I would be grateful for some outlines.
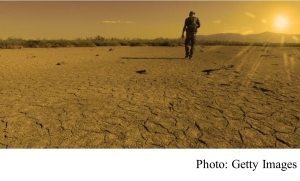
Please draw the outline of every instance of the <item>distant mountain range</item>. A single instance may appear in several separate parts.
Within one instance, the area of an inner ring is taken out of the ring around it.
[[[197,40],[212,41],[228,41],[247,42],[260,42],[279,43],[300,43],[300,34],[292,34],[294,35],[289,34],[285,34],[268,32],[264,32],[262,33],[256,34],[252,34],[244,35],[232,33],[224,33],[208,35],[197,35]]]

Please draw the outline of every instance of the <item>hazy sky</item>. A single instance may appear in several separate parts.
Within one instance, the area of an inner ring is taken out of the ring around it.
[[[198,34],[205,35],[219,33],[239,33],[243,34],[254,33],[259,33],[267,31],[291,34],[300,34],[300,1],[280,2],[268,2],[256,1],[252,2],[230,1],[200,1],[196,2],[168,1],[163,2],[153,1],[146,2],[144,1],[121,1],[117,2],[99,1],[81,2],[76,1],[70,2],[48,1],[12,2],[0,2],[0,38],[14,37],[28,39],[41,39],[45,38],[50,39],[57,39],[61,38],[68,39],[92,37],[98,35],[108,38],[149,38],[149,39],[161,37],[168,38],[179,38],[181,35],[184,21],[188,16],[190,10],[196,11],[196,16],[200,19],[201,25]],[[279,15],[280,17],[274,22]]]

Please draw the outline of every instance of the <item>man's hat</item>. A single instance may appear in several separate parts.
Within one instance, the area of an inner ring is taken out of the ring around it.
[[[190,14],[195,14],[195,12],[194,11],[190,11],[191,12],[188,14],[192,15]]]

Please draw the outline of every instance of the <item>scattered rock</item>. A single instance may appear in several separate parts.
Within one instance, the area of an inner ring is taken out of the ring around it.
[[[260,88],[261,91],[264,92],[270,92],[270,90],[264,88]]]
[[[174,111],[174,104],[173,103],[169,103],[169,109],[170,111]]]
[[[112,47],[111,49],[110,47],[109,51],[113,51]]]
[[[233,68],[235,66],[233,65],[230,65],[222,67],[227,70]]]
[[[263,92],[272,92],[272,91],[264,88],[256,87],[258,86],[254,86],[252,87]]]
[[[96,54],[96,56],[99,56],[99,54]]]
[[[64,65],[66,63],[63,61],[61,62],[56,63],[56,65]]]
[[[209,75],[210,75],[211,72],[218,70],[221,70],[219,69],[205,69],[207,70],[203,70],[202,72],[206,72],[208,76]]]
[[[136,73],[142,74],[146,74],[146,70],[140,70],[136,71]]]
[[[218,85],[222,87],[226,86],[230,86],[230,84],[226,84],[223,83],[221,84]]]
[[[208,76],[209,75],[210,75],[211,72],[223,69],[227,70],[232,68],[235,66],[233,65],[227,65],[229,66],[224,66],[220,68],[216,69],[207,69],[202,71],[202,72],[206,72]]]

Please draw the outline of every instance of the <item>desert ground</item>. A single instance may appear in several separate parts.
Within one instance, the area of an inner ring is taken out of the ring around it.
[[[0,148],[300,148],[300,48],[286,47],[238,46],[202,46],[198,45],[193,60],[184,59],[184,47],[124,47],[120,46],[112,47],[63,48],[0,49]]]

